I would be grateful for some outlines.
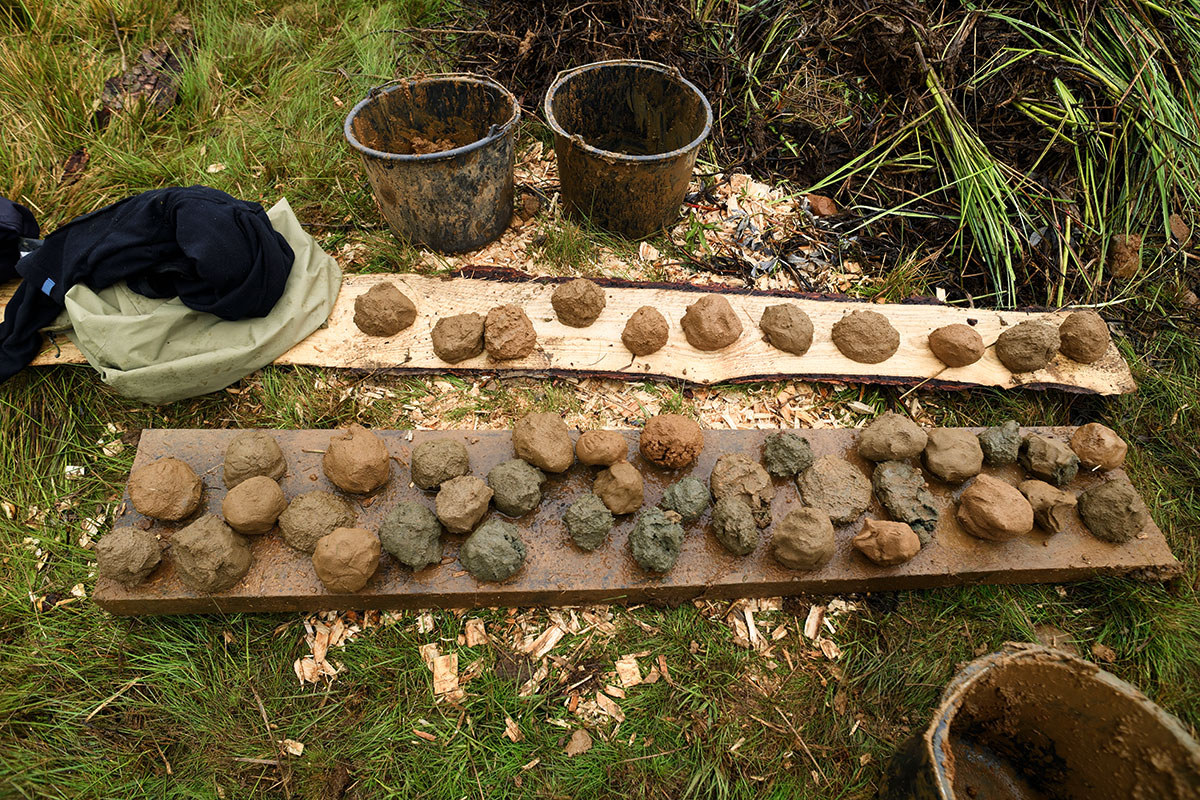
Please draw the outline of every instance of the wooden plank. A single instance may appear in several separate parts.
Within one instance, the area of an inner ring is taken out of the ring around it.
[[[442,563],[414,574],[385,553],[378,571],[361,593],[338,595],[327,593],[315,575],[308,555],[289,549],[275,533],[251,538],[255,559],[249,574],[236,587],[218,595],[199,595],[182,584],[168,554],[146,584],[130,589],[98,577],[94,598],[102,607],[119,614],[304,611],[334,608],[400,608],[553,605],[610,602],[680,602],[699,597],[724,598],[906,589],[951,585],[1080,581],[1098,575],[1123,575],[1163,581],[1181,572],[1160,530],[1152,524],[1133,541],[1118,546],[1092,538],[1074,513],[1066,530],[1051,537],[1038,532],[1004,543],[977,540],[960,529],[953,512],[960,487],[929,481],[942,518],[932,540],[910,563],[884,569],[867,561],[849,545],[861,522],[839,528],[835,558],[821,569],[800,573],[782,568],[770,554],[765,531],[755,552],[741,558],[729,555],[708,530],[707,516],[687,527],[683,551],[675,568],[661,577],[642,572],[629,554],[628,537],[635,517],[620,517],[605,546],[590,554],[570,543],[560,518],[568,506],[590,489],[596,469],[576,465],[563,475],[549,477],[540,507],[515,521],[530,552],[525,566],[505,583],[478,583],[455,561],[463,536],[443,535],[446,551]],[[411,487],[407,465],[411,448],[428,438],[455,437],[468,444],[473,475],[484,476],[491,467],[514,456],[508,431],[418,431],[379,431],[396,462],[389,485],[373,498],[358,502],[359,525],[376,531],[384,515],[400,500],[414,500],[432,508],[435,495]],[[134,468],[168,454],[185,460],[204,478],[206,510],[218,514],[225,491],[219,475],[224,449],[237,430],[146,430],[141,438]],[[644,462],[637,453],[637,432],[624,430],[633,463],[646,477],[646,506],[659,503],[664,487],[688,473],[705,480],[720,453],[740,452],[757,459],[768,431],[706,431],[706,448],[690,470],[666,471]],[[335,491],[322,474],[320,458],[331,431],[272,431],[288,458],[289,472],[281,483],[288,498],[316,489]],[[867,475],[870,467],[853,452],[854,430],[802,430],[817,455],[845,456]],[[127,500],[115,525],[134,525],[156,532],[167,543],[179,526],[150,521],[133,511]],[[802,503],[793,481],[777,480],[773,516],[777,520]],[[1097,474],[1082,474],[1069,487],[1078,492],[1103,479]],[[1014,484],[1022,478],[1017,467],[987,471]],[[1037,429],[1040,433],[1067,438],[1074,428]],[[887,518],[876,502],[866,516]]]
[[[559,324],[549,301],[557,279],[533,278],[506,271],[475,271],[490,276],[439,278],[412,274],[348,275],[328,323],[278,359],[276,363],[401,372],[524,372],[601,375],[633,379],[672,378],[700,384],[771,379],[825,380],[920,385],[931,388],[967,388],[975,386],[1061,390],[1109,395],[1133,392],[1137,384],[1114,344],[1098,362],[1084,366],[1059,354],[1049,366],[1034,373],[1012,375],[990,349],[978,363],[964,368],[948,369],[927,349],[927,336],[934,328],[953,323],[972,324],[990,346],[1003,329],[1043,312],[962,309],[933,303],[874,304],[795,293],[677,285],[662,285],[598,279],[606,287],[607,307],[597,322],[585,330]],[[445,364],[433,352],[429,331],[440,316],[471,312],[485,314],[493,306],[510,303],[523,307],[538,332],[538,348],[527,358],[499,363],[484,355],[453,365]],[[899,352],[881,365],[862,365],[843,356],[829,338],[830,327],[847,312],[866,307],[885,315],[902,335]],[[743,322],[744,333],[736,343],[719,352],[701,352],[687,343],[678,321],[701,292],[723,292]],[[394,337],[367,337],[352,324],[354,299],[381,281],[392,281],[417,304],[419,315],[414,325]],[[763,340],[757,324],[765,307],[785,300],[799,304],[812,319],[816,332],[811,350],[801,358],[773,348]],[[671,325],[670,338],[663,350],[643,358],[634,358],[619,339],[628,316],[644,304],[660,309]],[[35,365],[83,363],[82,355],[62,337],[40,353]],[[9,296],[0,289],[0,301]]]

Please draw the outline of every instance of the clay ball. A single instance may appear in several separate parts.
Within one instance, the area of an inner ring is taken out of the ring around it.
[[[546,476],[542,471],[520,459],[511,459],[493,468],[487,475],[487,483],[494,493],[493,502],[497,509],[508,516],[519,517],[533,510],[541,501],[541,486],[546,480]]]
[[[651,306],[642,306],[631,315],[623,330],[621,338],[626,348],[636,356],[646,356],[658,351],[666,344],[669,334],[669,325],[664,316]]]
[[[218,517],[207,513],[194,523],[173,534],[171,541],[171,553],[181,578],[192,589],[207,593],[220,592],[233,586],[241,580],[249,570],[252,560],[252,554],[246,539],[238,535]]]
[[[644,483],[641,474],[627,462],[618,462],[598,473],[594,482],[593,491],[613,514],[622,515],[631,513],[641,507],[644,499]]]
[[[303,552],[312,553],[318,541],[338,527],[353,527],[356,520],[356,513],[345,500],[328,492],[318,490],[298,495],[279,516],[278,523],[281,537],[290,546]]]
[[[764,334],[764,339],[773,346],[786,352],[801,356],[805,354],[811,346],[813,340],[814,328],[810,318],[796,304],[786,303],[767,307],[761,316],[759,325]]]
[[[939,360],[949,367],[955,368],[968,366],[975,363],[981,359],[985,350],[983,339],[975,329],[966,324],[951,324],[937,329],[928,336],[928,344],[930,349]]]
[[[623,435],[615,431],[591,430],[582,433],[575,445],[575,456],[580,463],[591,466],[608,466],[619,461],[627,460],[628,453],[628,445]]]
[[[675,564],[681,551],[684,535],[683,527],[658,508],[650,508],[640,514],[629,537],[632,554],[636,562],[646,571],[660,573],[668,572]]]
[[[758,528],[750,509],[742,500],[732,496],[726,496],[716,501],[711,518],[711,527],[715,537],[730,553],[739,556],[747,555],[756,548],[758,536]]]
[[[440,563],[444,551],[440,538],[442,528],[434,513],[422,504],[412,501],[401,501],[385,517],[379,529],[379,537],[382,547],[401,563],[416,571]]]
[[[924,454],[925,467],[932,473],[947,483],[961,483],[981,472],[983,464],[983,453],[977,435],[968,430],[959,428],[936,428],[928,432],[928,441]]]
[[[143,582],[161,562],[161,548],[154,534],[130,526],[112,529],[97,542],[95,548],[99,575],[127,586],[134,586]]]
[[[526,357],[534,351],[537,340],[536,333],[531,321],[522,309],[514,305],[504,305],[495,307],[488,311],[485,322],[484,342],[489,355],[495,360],[513,360]]]
[[[169,521],[183,520],[193,514],[200,505],[202,482],[193,469],[181,460],[167,456],[132,471],[128,485],[128,490],[132,504],[139,513],[152,518]]]
[[[966,532],[980,539],[996,541],[1005,541],[1031,532],[1034,521],[1033,507],[1018,489],[1003,481],[984,474],[978,476],[961,495],[957,515],[959,521]]]
[[[692,522],[700,518],[707,509],[711,501],[711,497],[708,487],[700,480],[691,476],[687,476],[667,487],[664,491],[662,501],[662,506],[665,510],[677,513],[683,522]]]
[[[604,504],[602,500],[594,494],[588,493],[572,504],[564,514],[563,521],[569,535],[576,545],[585,550],[592,551],[598,548],[605,540],[614,523],[614,516]]]
[[[1003,364],[1013,373],[1031,372],[1043,368],[1052,360],[1059,349],[1060,343],[1058,328],[1042,320],[1027,320],[1002,332],[997,339],[995,347],[996,353]]]
[[[1082,465],[1090,469],[1109,470],[1118,468],[1123,464],[1127,451],[1127,444],[1114,430],[1100,423],[1090,423],[1077,429],[1070,441],[1070,447],[1078,457]]]
[[[552,473],[561,473],[569,469],[574,462],[575,452],[569,429],[561,417],[557,413],[544,412],[529,414],[516,423],[512,435],[512,444],[517,457],[544,471]]]
[[[1101,316],[1094,311],[1084,310],[1070,313],[1060,326],[1058,332],[1060,339],[1060,350],[1066,356],[1079,363],[1090,364],[1100,359],[1108,350],[1111,340],[1109,329]]]
[[[1078,500],[1079,511],[1085,525],[1096,538],[1112,543],[1124,543],[1136,537],[1151,521],[1146,507],[1134,488],[1126,481],[1115,480],[1104,482],[1082,493]]]
[[[917,535],[908,524],[901,522],[866,519],[861,530],[852,540],[852,546],[870,560],[880,566],[892,566],[904,563],[916,556],[922,545]]]
[[[790,511],[772,530],[772,542],[774,557],[787,568],[799,570],[812,570],[824,565],[833,557],[836,547],[834,528],[828,514],[821,510],[809,507],[802,507]]]
[[[800,435],[789,432],[782,432],[769,435],[763,445],[763,462],[768,473],[775,477],[794,477],[810,467],[814,461],[814,455],[808,441]]]
[[[1047,533],[1054,534],[1061,532],[1068,523],[1071,513],[1077,505],[1077,497],[1072,493],[1060,490],[1043,481],[1037,480],[1025,480],[1018,485],[1018,490],[1026,497],[1033,509],[1036,524]]]
[[[487,512],[494,492],[482,479],[472,476],[458,476],[442,483],[436,498],[436,516],[450,533],[460,534],[471,532]]]
[[[484,318],[475,312],[441,318],[436,322],[431,332],[433,350],[437,357],[448,363],[457,363],[480,355],[484,349]]]
[[[385,442],[377,435],[357,424],[352,424],[345,432],[331,437],[324,454],[322,464],[325,475],[336,486],[346,492],[356,494],[366,494],[374,491],[386,483],[390,475],[391,461]]]
[[[835,525],[848,524],[857,519],[870,505],[872,490],[871,483],[856,466],[841,458],[827,455],[819,460],[797,478],[797,484],[806,506],[825,511]]]
[[[267,533],[274,527],[279,517],[287,507],[287,502],[282,490],[277,482],[266,476],[256,476],[240,483],[228,492],[222,502],[222,515],[227,523],[238,533],[254,535]]]
[[[707,294],[688,307],[680,322],[688,342],[694,347],[703,351],[716,351],[729,346],[739,338],[743,329],[740,321],[727,299],[723,295]]]
[[[1025,437],[1020,446],[1018,458],[1021,465],[1032,475],[1060,487],[1065,485],[1075,478],[1080,462],[1078,456],[1064,443],[1058,440],[1031,433]]]
[[[590,326],[601,314],[606,304],[604,291],[592,281],[582,278],[578,278],[559,285],[554,291],[551,298],[552,306],[560,322],[570,327],[583,328]]]
[[[413,483],[421,489],[428,490],[437,488],[444,482],[452,478],[464,475],[469,471],[469,458],[464,444],[460,440],[443,438],[423,441],[413,449],[411,461],[411,475]]]
[[[727,453],[718,458],[710,475],[710,488],[715,501],[729,496],[740,500],[749,507],[759,527],[766,527],[771,522],[771,503],[775,495],[775,489],[770,477],[764,468],[744,455]]]
[[[882,506],[893,519],[907,524],[916,535],[922,545],[928,543],[936,530],[940,514],[938,506],[928,487],[921,471],[902,461],[886,461],[876,464],[871,477],[872,487]]]
[[[868,423],[859,434],[857,449],[859,455],[870,461],[880,461],[903,460],[916,457],[924,451],[928,441],[927,433],[916,423],[907,417],[893,412],[886,412]]]
[[[416,318],[416,308],[413,302],[393,284],[389,282],[382,282],[355,298],[354,324],[367,335],[382,337],[391,336],[411,326]]]
[[[979,443],[984,456],[984,463],[990,466],[1003,466],[1017,462],[1022,437],[1019,425],[1015,420],[1008,420],[1000,425],[987,428],[978,434]]]
[[[515,525],[498,520],[492,520],[480,526],[464,543],[459,553],[459,560],[471,575],[481,581],[503,581],[517,572],[523,564],[527,555],[527,550]]]
[[[274,437],[263,431],[246,431],[236,435],[226,449],[223,468],[225,486],[231,489],[243,481],[256,476],[266,476],[274,480],[280,480],[286,473],[286,461],[280,448]]]
[[[682,468],[694,462],[704,447],[704,435],[698,423],[687,417],[676,414],[664,414],[650,418],[646,423],[639,437],[639,447],[642,456],[652,463],[671,469]]]
[[[857,310],[845,315],[832,326],[831,337],[838,350],[849,359],[861,363],[875,364],[885,361],[897,352],[900,342],[900,335],[884,315],[868,310]]]
[[[312,563],[319,578],[329,592],[338,594],[356,592],[363,588],[377,570],[381,553],[380,540],[375,534],[365,529],[340,527],[319,540],[312,555]]]

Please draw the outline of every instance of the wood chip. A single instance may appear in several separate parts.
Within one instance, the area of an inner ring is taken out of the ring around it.
[[[525,646],[524,650],[534,660],[542,658],[552,650],[565,634],[564,630],[556,625],[551,625],[539,636]]]
[[[514,743],[522,741],[524,736],[516,722],[511,717],[505,716],[505,730],[502,735]]]
[[[803,632],[805,637],[814,641],[820,632],[821,627],[824,617],[825,607],[822,605],[813,605],[810,609],[805,622]]]
[[[626,699],[626,693],[624,689],[618,686],[612,685],[606,685],[603,690],[605,694],[617,699]]]
[[[420,656],[428,668],[432,670],[434,662],[439,656],[439,651],[436,643],[428,643],[420,646],[419,650]]]
[[[458,657],[457,652],[436,657],[433,662],[432,668],[433,674],[433,689],[435,696],[455,698],[462,695],[459,685],[458,676]]]
[[[603,693],[598,691],[596,694],[596,703],[604,713],[619,722],[625,721],[625,715],[616,702]]]
[[[621,684],[625,688],[630,688],[643,682],[639,666],[636,659],[631,655],[626,655],[619,659],[615,663],[615,668]]]
[[[489,640],[486,630],[484,621],[477,618],[467,619],[465,626],[465,642],[467,647],[473,647],[488,644]]]
[[[302,742],[291,739],[284,739],[281,743],[283,749],[289,756],[298,757],[304,753],[305,746]]]

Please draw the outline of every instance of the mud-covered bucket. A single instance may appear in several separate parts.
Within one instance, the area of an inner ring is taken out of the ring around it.
[[[908,741],[891,761],[879,796],[885,800],[1174,800],[1200,797],[1200,748],[1180,723],[1132,686],[1091,663],[1062,652],[1035,645],[1014,644],[968,664],[947,687],[929,728]]]
[[[348,114],[343,128],[347,142],[359,152],[379,206],[394,233],[409,242],[448,254],[478,248],[499,237],[510,223],[513,207],[514,130],[520,114],[517,100],[507,89],[488,79],[474,75],[448,74],[404,79],[376,88]]]
[[[599,226],[630,238],[641,238],[675,221],[689,184],[699,147],[712,129],[712,109],[704,95],[675,69],[650,61],[623,60],[592,63],[560,73],[545,94],[544,113],[553,132],[564,205],[573,214],[586,217]]]

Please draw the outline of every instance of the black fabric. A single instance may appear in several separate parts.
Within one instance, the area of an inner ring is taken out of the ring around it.
[[[284,238],[273,229],[263,208],[257,203],[241,201],[213,188],[197,186],[151,190],[78,218],[48,236],[41,247],[18,261],[16,270],[24,280],[8,305],[0,329],[0,383],[31,362],[40,348],[40,330],[52,322],[63,308],[65,293],[78,282],[98,291],[124,279],[133,290],[152,299],[178,296],[187,307],[229,320],[266,316],[283,293],[295,254]]]
[[[17,244],[21,238],[36,239],[40,236],[39,227],[33,214],[25,207],[0,196],[0,283],[19,277],[15,267],[20,255]]]

